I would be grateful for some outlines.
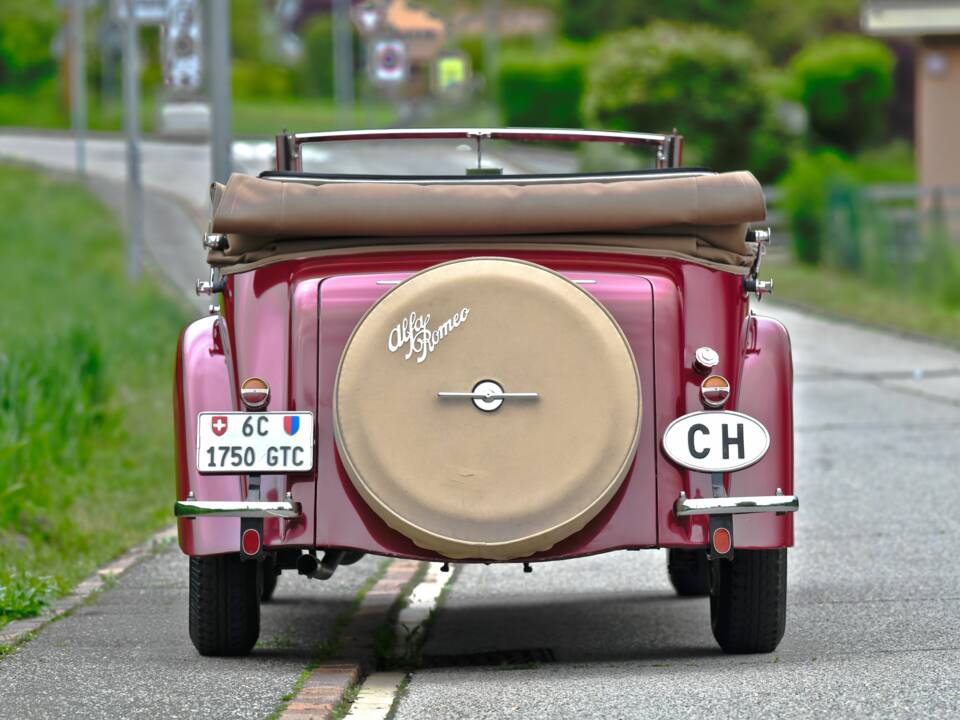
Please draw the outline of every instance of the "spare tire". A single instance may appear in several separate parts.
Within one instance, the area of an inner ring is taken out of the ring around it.
[[[548,548],[586,526],[614,495],[632,464],[640,430],[641,394],[635,360],[621,328],[601,304],[578,286],[544,267],[513,259],[474,258],[434,266],[400,283],[366,313],[346,344],[338,370],[334,400],[335,437],[341,460],[356,489],[384,522],[416,543],[445,557],[502,560],[524,557]]]

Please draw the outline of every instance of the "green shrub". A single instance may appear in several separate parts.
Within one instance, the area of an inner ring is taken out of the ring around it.
[[[780,184],[783,194],[783,207],[792,237],[794,255],[800,262],[817,265],[824,258],[827,217],[831,194],[852,184],[850,163],[843,157],[831,152],[822,152],[813,155],[801,154],[794,157]]]
[[[334,94],[334,80],[332,60],[333,47],[332,34],[332,24],[330,16],[317,14],[309,20],[302,31],[304,54],[300,71],[301,79],[299,84],[303,92],[308,96],[329,98]]]
[[[251,100],[285,98],[292,96],[294,92],[294,73],[290,68],[245,60],[234,60],[232,64],[232,90],[234,98]]]
[[[534,51],[505,53],[501,63],[498,81],[498,94],[505,123],[510,126],[581,127],[583,123],[580,111],[584,89],[584,78],[586,62],[586,51],[578,47],[564,47],[544,53],[538,53]]]
[[[770,72],[764,56],[747,37],[700,26],[685,26],[657,22],[645,28],[609,36],[600,46],[588,73],[584,109],[588,123],[618,130],[664,132],[676,127],[685,137],[685,165],[706,165],[718,170],[751,168],[764,180],[777,174],[789,145],[774,115],[774,105],[767,78]],[[750,165],[755,160],[763,161],[763,167]]]
[[[48,576],[39,576],[29,572],[16,572],[8,574],[0,570],[0,626],[8,621],[35,616],[43,609],[60,589],[59,584],[55,579]]]
[[[837,31],[854,31],[858,28],[859,0],[805,0],[794,2],[779,0],[631,0],[555,0],[561,32],[567,37],[585,40],[607,33],[643,26],[655,21],[694,21],[716,27],[745,33],[777,62],[783,62],[801,47],[819,37]]]
[[[51,46],[60,24],[59,12],[50,0],[27,2],[20,0],[0,0],[0,86],[6,87],[27,85],[54,74],[56,69],[56,62],[51,53]]]
[[[886,127],[886,108],[893,91],[894,56],[881,41],[856,35],[834,35],[808,45],[795,55],[789,65],[796,95],[807,110],[811,139],[816,143],[823,143],[851,152],[883,139]]]

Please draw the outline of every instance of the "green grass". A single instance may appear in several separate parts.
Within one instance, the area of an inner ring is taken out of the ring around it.
[[[0,262],[5,270],[0,296],[4,312],[0,316],[0,622],[37,613],[47,601],[153,531],[169,524],[173,477],[171,391],[172,363],[177,333],[187,319],[186,310],[149,276],[132,285],[124,277],[122,238],[114,217],[83,187],[16,166],[0,165],[0,213],[6,230],[0,243]]]
[[[243,99],[234,97],[232,108],[233,133],[237,136],[271,137],[286,128],[291,131],[317,131],[347,128],[371,128],[388,126],[395,121],[395,113],[389,104],[381,101],[364,103],[358,100],[352,111],[342,122],[334,102],[330,99],[289,97],[280,99],[272,98]],[[66,129],[70,127],[69,109],[62,103],[59,85],[55,77],[27,90],[0,87],[0,126],[48,129]],[[103,99],[92,87],[88,99],[88,124],[92,131],[122,131],[122,104],[120,98]],[[156,109],[155,104],[157,88],[147,86],[141,94],[141,123],[143,132],[152,132],[155,128]]]
[[[781,300],[833,316],[916,335],[929,337],[955,344],[960,344],[960,309],[952,308],[937,302],[934,298],[891,287],[882,287],[851,274],[828,268],[806,266],[785,258],[770,259],[764,262],[761,275],[773,277],[775,284],[774,300]]]
[[[394,114],[389,106],[380,104],[362,105],[358,103],[345,121],[341,123],[335,106],[331,101],[299,99],[281,100],[268,99],[255,101],[234,99],[233,104],[233,132],[235,136],[272,136],[286,129],[292,132],[322,131],[348,128],[353,129],[386,127],[394,121]]]

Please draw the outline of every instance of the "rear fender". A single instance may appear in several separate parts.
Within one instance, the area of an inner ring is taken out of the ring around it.
[[[770,445],[767,453],[757,464],[728,476],[729,494],[736,496],[775,495],[779,487],[786,496],[794,493],[793,462],[793,375],[790,338],[784,326],[776,320],[751,314],[746,318],[744,330],[744,352],[741,378],[737,385],[737,410],[758,419],[770,433]],[[793,546],[793,512],[780,515],[766,513],[734,516],[734,545],[739,548],[777,548]]]
[[[242,477],[237,475],[200,475],[196,470],[196,426],[198,413],[202,411],[239,409],[232,378],[229,338],[221,317],[208,317],[193,322],[185,328],[178,343],[175,376],[174,400],[177,486],[177,499],[184,500],[191,491],[198,500],[241,500],[243,495]],[[178,519],[179,544],[184,553],[192,556],[235,552],[239,550],[240,520],[236,518],[199,518],[194,520]]]

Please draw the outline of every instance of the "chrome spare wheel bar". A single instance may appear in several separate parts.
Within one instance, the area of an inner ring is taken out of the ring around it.
[[[289,498],[282,501],[226,501],[206,500],[202,501],[189,498],[175,503],[175,516],[179,518],[191,519],[199,517],[228,517],[251,518],[268,518],[273,517],[293,519],[298,517],[301,513],[301,507],[300,503]]]
[[[497,383],[489,380],[480,382],[469,392],[454,392],[442,391],[437,393],[439,398],[448,399],[470,399],[479,410],[489,412],[496,410],[502,405],[503,401],[508,399],[531,400],[539,399],[540,395],[536,392],[507,392]]]
[[[675,504],[675,513],[677,517],[685,517],[703,515],[720,515],[762,513],[777,513],[796,512],[799,507],[799,498],[794,495],[784,495],[778,491],[777,495],[769,496],[719,497],[690,499],[682,491]]]

